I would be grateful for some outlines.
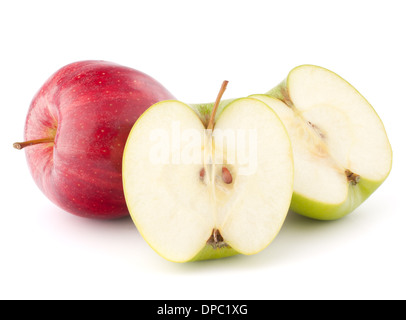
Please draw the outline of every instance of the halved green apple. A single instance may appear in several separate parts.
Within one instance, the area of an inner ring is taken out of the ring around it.
[[[370,196],[383,182],[390,173],[392,161],[392,150],[382,122],[375,111],[365,98],[347,82],[333,72],[317,66],[303,65],[292,70],[285,81],[265,95],[256,95],[250,96],[271,105],[286,127],[290,137],[293,149],[295,168],[294,191],[291,207],[293,211],[315,219],[330,220],[340,218],[351,212]],[[284,103],[275,104],[274,98],[278,99]]]
[[[239,253],[249,255],[257,253],[269,245],[278,233],[288,212],[293,190],[293,161],[291,145],[285,127],[269,105],[282,103],[276,99],[268,99],[267,104],[252,98],[236,99],[226,105],[213,123],[208,124],[187,104],[177,101],[163,101],[152,106],[138,119],[128,138],[123,157],[123,179],[126,201],[131,215],[138,230],[151,247],[164,258],[176,262],[219,258],[234,255]]]

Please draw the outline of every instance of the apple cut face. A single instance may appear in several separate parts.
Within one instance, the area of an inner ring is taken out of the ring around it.
[[[269,245],[280,229],[288,211],[293,191],[293,166],[291,146],[286,130],[277,115],[264,103],[255,99],[248,98],[232,101],[219,115],[213,130],[207,130],[197,114],[186,104],[176,101],[160,102],[149,108],[133,127],[126,144],[123,160],[123,176],[125,196],[130,213],[138,230],[153,249],[167,260],[179,262],[225,257],[239,253],[250,255],[259,252]]]
[[[280,98],[284,103],[274,104],[274,110],[280,117],[288,130],[294,153],[295,172],[294,193],[292,204],[292,210],[313,218],[330,220],[339,218],[352,211],[366,199],[386,178],[391,170],[392,152],[383,124],[371,105],[348,83],[333,72],[320,67],[305,65],[293,69],[285,82],[267,94]],[[265,95],[253,95],[266,103],[271,98]]]

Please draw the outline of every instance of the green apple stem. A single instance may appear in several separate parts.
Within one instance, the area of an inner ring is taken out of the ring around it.
[[[207,127],[208,130],[213,130],[214,127],[215,117],[219,104],[224,93],[228,84],[228,80],[224,80],[221,87],[215,102],[213,107],[209,121]]]
[[[39,144],[46,143],[53,143],[55,139],[51,138],[44,138],[42,139],[33,140],[22,142],[17,142],[13,144],[13,147],[16,149],[20,150],[26,147]]]

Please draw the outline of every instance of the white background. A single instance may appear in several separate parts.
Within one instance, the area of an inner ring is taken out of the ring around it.
[[[119,1],[17,1],[1,1],[0,14],[1,179],[0,248],[0,298],[7,299],[252,299],[406,299],[406,212],[402,203],[405,199],[405,154],[406,26],[404,1],[242,1],[230,0],[183,1],[177,0]],[[157,79],[180,100],[191,103],[213,101],[223,80],[230,80],[224,99],[266,92],[281,81],[293,67],[302,64],[316,64],[336,72],[350,82],[368,99],[383,120],[394,151],[393,170],[386,182],[360,207],[346,218],[332,222],[315,221],[290,213],[278,237],[267,249],[254,256],[240,256],[222,260],[184,264],[171,263],[160,257],[145,243],[129,218],[111,222],[87,220],[65,213],[54,205],[38,190],[29,173],[23,153],[12,149],[12,143],[22,139],[26,113],[33,95],[51,74],[68,63],[86,59],[110,60],[145,72]]]

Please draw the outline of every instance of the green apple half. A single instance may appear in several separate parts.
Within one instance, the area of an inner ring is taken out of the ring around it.
[[[392,150],[382,122],[373,108],[360,93],[338,75],[324,68],[310,65],[304,65],[293,69],[281,84],[264,95],[252,95],[257,99],[270,104],[285,125],[291,139],[295,165],[294,192],[291,205],[291,210],[306,216],[323,220],[331,220],[340,218],[351,212],[370,196],[383,182],[390,173],[392,162]],[[274,104],[274,97],[285,103],[283,104]]]
[[[287,215],[293,191],[293,159],[290,141],[284,125],[269,106],[283,103],[270,97],[266,104],[255,98],[236,99],[227,105],[210,125],[187,104],[177,101],[159,102],[151,107],[138,119],[127,140],[123,158],[123,179],[126,201],[134,223],[143,237],[155,251],[168,260],[176,262],[221,258],[239,253],[249,255],[257,253],[269,245],[278,233]]]

